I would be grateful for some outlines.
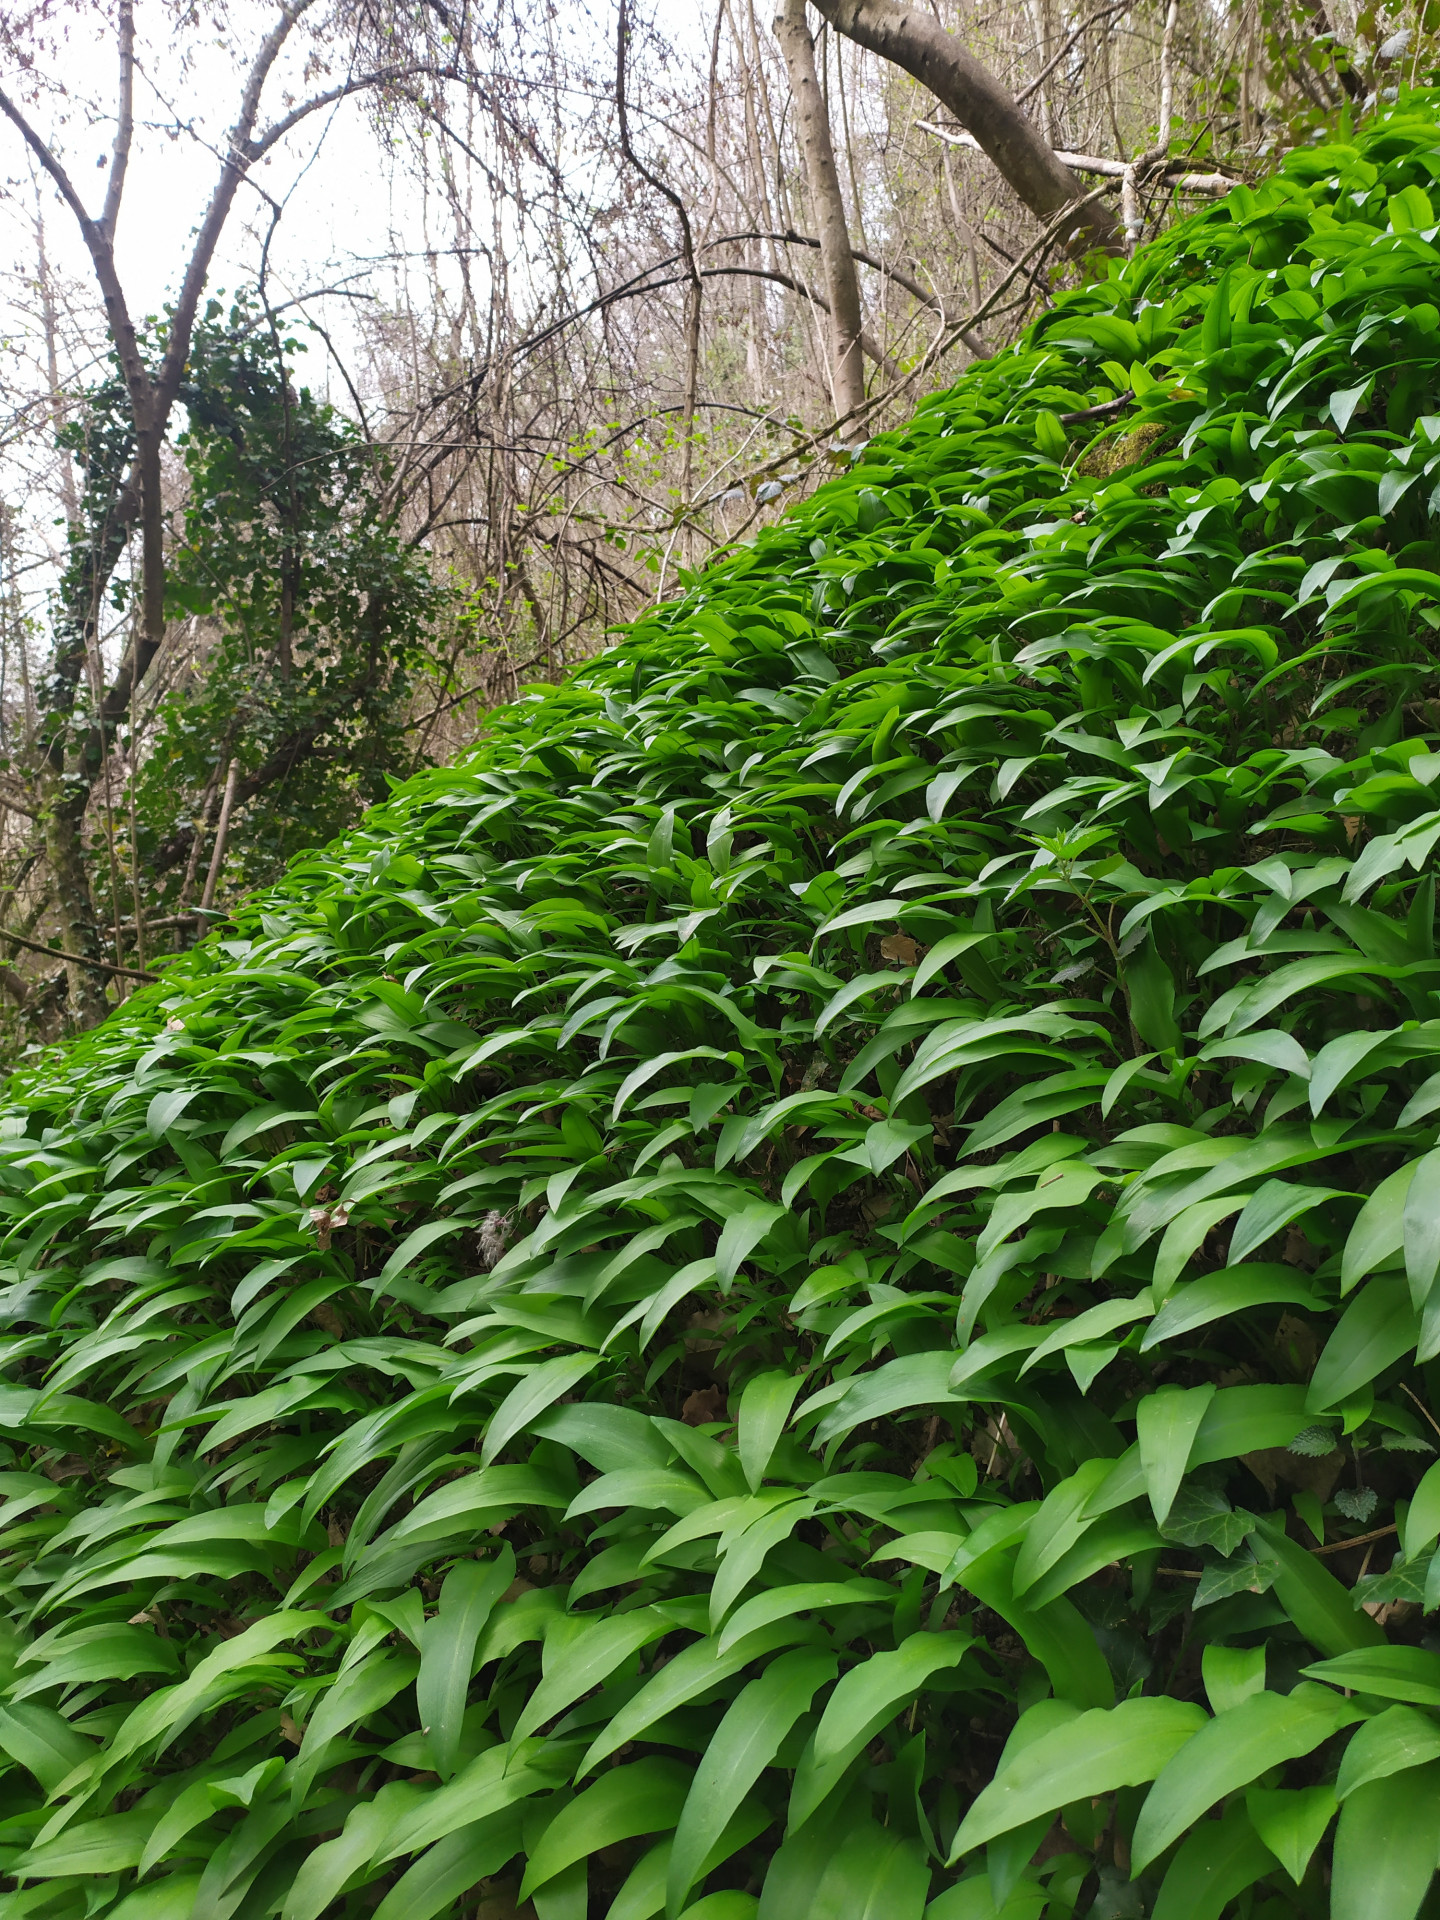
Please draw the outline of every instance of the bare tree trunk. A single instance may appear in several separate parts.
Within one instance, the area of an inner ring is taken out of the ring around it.
[[[905,70],[934,93],[983,148],[1027,207],[1041,219],[1051,220],[1085,192],[999,81],[932,17],[889,0],[811,0],[834,29]],[[1075,228],[1066,240],[1073,252],[1098,247],[1115,252],[1120,244],[1114,221],[1107,209],[1093,201],[1077,210]]]
[[[39,783],[45,848],[55,891],[55,905],[60,924],[72,1016],[85,1028],[97,1024],[108,1012],[102,975],[86,962],[100,962],[101,955],[84,847],[83,819],[89,786],[69,779],[46,765]]]
[[[200,904],[202,912],[212,909],[218,880],[224,861],[227,846],[229,829],[240,773],[239,760],[232,759],[229,766],[211,862]]]
[[[830,122],[816,72],[813,43],[805,19],[806,0],[785,0],[772,25],[788,70],[827,285],[830,313],[830,380],[836,416],[847,416],[863,405],[865,399],[860,294],[832,142]]]

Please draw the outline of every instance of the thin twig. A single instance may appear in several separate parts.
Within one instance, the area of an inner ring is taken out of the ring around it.
[[[0,929],[0,939],[43,956],[111,974],[153,982],[161,977],[151,972],[115,964],[96,958],[78,955],[30,940],[8,929]]]
[[[1390,1535],[1397,1534],[1397,1527],[1393,1522],[1387,1525],[1353,1538],[1313,1547],[1308,1550],[1317,1557],[1342,1552],[1351,1548],[1368,1545]]]

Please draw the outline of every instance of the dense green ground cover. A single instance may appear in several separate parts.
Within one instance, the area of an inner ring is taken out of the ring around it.
[[[1440,1823],[1440,1667],[1423,1611],[1440,1601],[1440,1009],[1432,850],[1440,840],[1440,339],[1436,105],[1425,97],[1178,228],[1111,280],[1084,290],[572,680],[504,710],[473,761],[420,779],[14,1095],[4,1125],[4,1787],[1,1915],[417,1920],[480,1912],[623,1920],[985,1920],[1049,1916],[1409,1920],[1428,1896]],[[1128,411],[1061,424],[1133,388]]]

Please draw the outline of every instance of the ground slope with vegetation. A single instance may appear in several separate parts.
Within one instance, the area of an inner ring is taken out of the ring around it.
[[[502,710],[472,760],[422,777],[12,1094],[3,1127],[4,1285],[4,1920],[498,1916],[800,1920],[1284,1916],[1408,1920],[1430,1896],[1440,1798],[1440,1667],[1424,1612],[1440,1600],[1440,1011],[1432,850],[1440,841],[1440,545],[1431,534],[1440,478],[1440,119],[1424,95],[1193,219],[1054,311],[580,673]]]

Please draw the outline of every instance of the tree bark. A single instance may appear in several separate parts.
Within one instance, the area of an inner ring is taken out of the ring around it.
[[[1082,198],[1085,190],[1053,152],[1007,90],[962,44],[928,15],[889,0],[811,0],[834,29],[900,67],[926,86],[974,137],[1027,207],[1043,220],[1051,221],[1068,203]],[[1113,217],[1103,205],[1093,202],[1077,211],[1074,230],[1066,236],[1066,247],[1076,253],[1095,248],[1119,252],[1121,242]]]
[[[860,292],[834,153],[828,113],[815,68],[813,42],[804,17],[806,0],[783,0],[772,26],[784,56],[797,115],[798,129],[827,286],[830,315],[830,381],[836,417],[850,415],[865,401]]]
[[[46,762],[41,771],[42,824],[46,854],[55,889],[55,903],[66,964],[70,1010],[77,1023],[87,1028],[99,1023],[109,1010],[99,969],[102,964],[83,838],[83,817],[89,793],[88,783],[70,779]]]

